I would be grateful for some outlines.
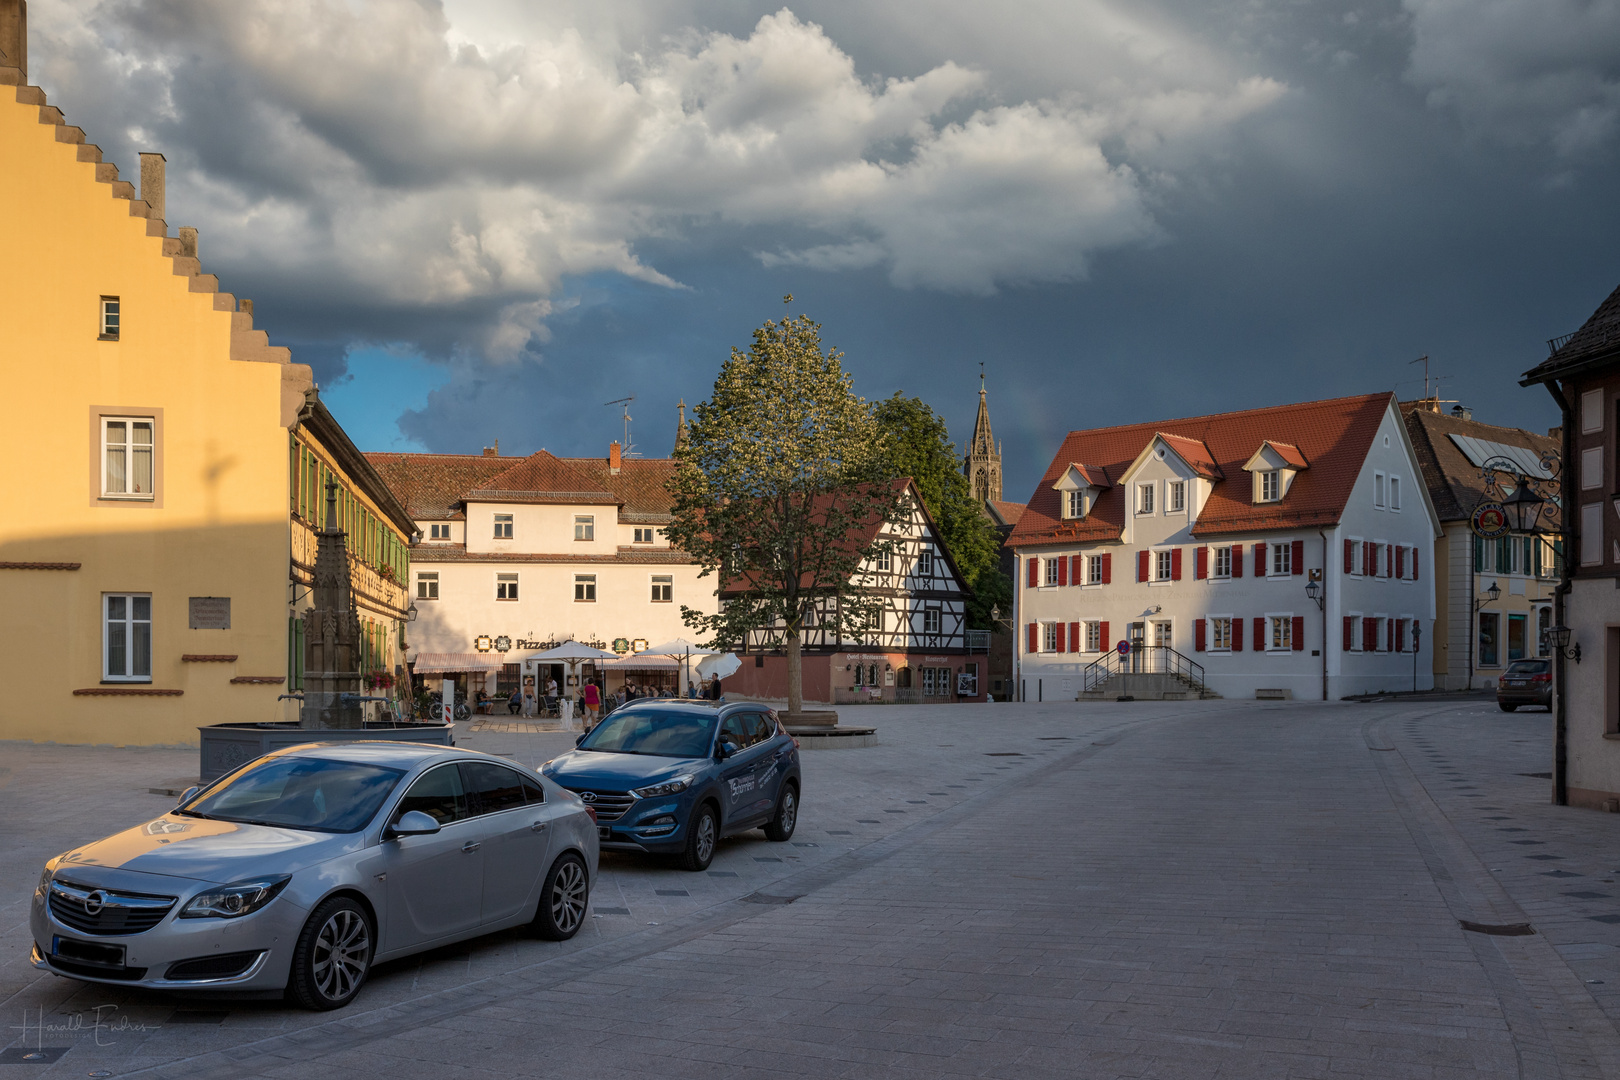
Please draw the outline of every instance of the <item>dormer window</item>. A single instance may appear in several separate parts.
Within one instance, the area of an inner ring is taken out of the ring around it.
[[[1309,468],[1307,460],[1295,445],[1269,441],[1264,442],[1244,466],[1253,478],[1252,501],[1257,504],[1280,502],[1286,497],[1298,474]]]
[[[1259,474],[1259,493],[1257,501],[1262,502],[1279,502],[1281,490],[1281,481],[1280,470],[1265,470]]]
[[[1111,484],[1105,469],[1071,463],[1052,486],[1059,494],[1059,509],[1062,520],[1082,520],[1090,514],[1098,498]]]
[[[1063,516],[1067,519],[1078,519],[1085,516],[1085,492],[1081,490],[1073,490],[1065,493],[1066,498]]]

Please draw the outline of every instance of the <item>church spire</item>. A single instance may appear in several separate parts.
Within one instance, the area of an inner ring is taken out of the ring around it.
[[[974,500],[981,501],[1002,501],[1001,453],[993,437],[988,411],[984,369],[981,361],[981,382],[977,415],[964,464],[964,473],[968,477]]]
[[[678,404],[679,416],[675,446],[677,450],[685,448],[688,440],[688,429],[685,414],[686,408],[683,397]]]

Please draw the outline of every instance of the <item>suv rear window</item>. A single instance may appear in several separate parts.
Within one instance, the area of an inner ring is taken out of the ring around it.
[[[1524,660],[1511,662],[1505,674],[1522,675],[1541,674],[1547,672],[1549,667],[1549,661],[1544,659]]]

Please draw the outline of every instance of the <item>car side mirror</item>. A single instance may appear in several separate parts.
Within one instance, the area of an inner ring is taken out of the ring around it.
[[[577,735],[573,745],[578,746],[582,743],[588,732],[583,732]]]
[[[184,790],[179,797],[176,805],[182,805],[191,800],[201,789],[200,785],[193,785]]]
[[[738,752],[738,748],[733,744],[729,742],[722,742],[717,744],[715,755],[717,760],[724,760]]]
[[[441,828],[440,823],[425,812],[412,810],[405,813],[388,829],[389,838],[416,835],[428,835],[438,833]]]

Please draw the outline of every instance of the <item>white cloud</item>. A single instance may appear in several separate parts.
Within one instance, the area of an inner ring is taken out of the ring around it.
[[[328,304],[375,311],[443,312],[459,321],[454,347],[501,361],[545,341],[545,323],[567,277],[607,272],[666,287],[678,284],[637,255],[636,242],[720,222],[780,229],[806,246],[759,254],[764,264],[835,272],[882,265],[896,285],[977,294],[1020,283],[1081,280],[1094,254],[1158,236],[1141,171],[1189,167],[1205,144],[1283,94],[1278,82],[1235,70],[1145,17],[1093,0],[1062,16],[1096,31],[1087,55],[1111,55],[1107,72],[1025,100],[999,100],[997,73],[944,59],[907,78],[867,75],[825,30],[785,9],[762,16],[747,34],[652,26],[641,8],[616,25],[600,6],[543,9],[403,0],[77,0],[35,12],[35,77],[63,104],[114,130],[89,133],[132,165],[134,149],[162,149],[171,157],[170,216],[204,227],[204,256],[267,273]]]
[[[1573,157],[1612,142],[1620,128],[1620,0],[1403,0],[1415,35],[1408,76],[1415,85],[1427,88],[1431,105],[1454,108],[1475,127],[1507,142],[1530,145],[1549,143],[1560,156]]]

